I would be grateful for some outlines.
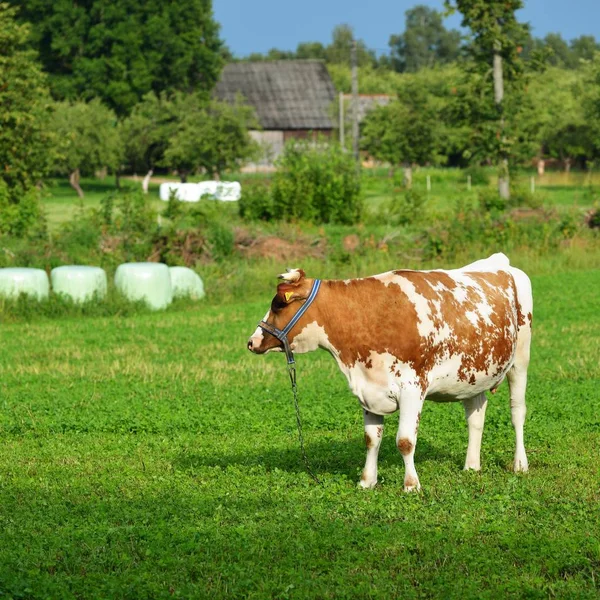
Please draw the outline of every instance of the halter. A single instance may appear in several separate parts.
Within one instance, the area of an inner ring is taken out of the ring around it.
[[[282,342],[286,355],[288,367],[295,364],[295,360],[287,336],[291,330],[308,309],[315,299],[319,290],[321,284],[321,280],[315,278],[310,292],[305,302],[285,327],[281,330],[263,321],[258,324],[260,328],[272,335]]]
[[[308,472],[313,479],[317,484],[321,484],[321,482],[312,469],[305,450],[297,393],[297,389],[295,361],[287,336],[290,331],[315,300],[321,284],[321,280],[315,279],[308,297],[305,302],[286,326],[281,330],[263,321],[258,324],[261,329],[272,335],[282,342],[286,356],[289,376],[293,393],[298,433],[301,450],[304,462]]]

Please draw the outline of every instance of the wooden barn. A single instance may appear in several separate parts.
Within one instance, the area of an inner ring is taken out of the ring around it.
[[[285,143],[289,138],[315,139],[319,136],[330,137],[335,126],[332,117],[333,104],[336,100],[336,93],[333,83],[323,62],[315,60],[284,60],[280,61],[250,62],[230,63],[224,68],[215,90],[216,96],[222,100],[233,102],[238,94],[242,95],[250,105],[254,107],[262,130],[250,133],[265,149],[264,158],[260,161],[259,166],[268,166],[282,151]]]

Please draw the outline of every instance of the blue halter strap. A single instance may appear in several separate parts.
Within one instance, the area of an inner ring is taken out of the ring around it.
[[[295,362],[293,354],[287,338],[288,334],[294,326],[305,313],[316,298],[318,292],[321,284],[321,280],[315,278],[310,292],[305,302],[286,326],[281,330],[263,321],[261,321],[258,325],[262,329],[277,338],[282,342],[286,356],[288,365],[293,365]]]

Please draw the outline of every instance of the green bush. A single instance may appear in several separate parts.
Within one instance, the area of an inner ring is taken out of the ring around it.
[[[44,236],[46,232],[46,226],[45,217],[41,207],[39,190],[32,188],[23,193],[18,202],[15,202],[11,196],[9,188],[4,181],[0,179],[0,233],[4,233],[18,237],[23,237],[33,235],[40,235]]]
[[[250,221],[258,221],[256,220],[271,221],[274,217],[274,212],[273,199],[269,187],[264,184],[256,184],[245,187],[238,204],[240,218]]]
[[[346,152],[337,144],[322,143],[316,144],[292,140],[286,146],[283,154],[277,163],[278,169],[273,178],[272,192],[273,212],[276,219],[291,221],[304,220],[316,223],[329,223],[352,224],[359,221],[362,211],[362,201],[360,179],[360,173],[351,154]]]
[[[496,188],[487,188],[480,191],[478,195],[479,207],[482,211],[486,213],[498,214],[507,210],[510,202],[500,196]]]
[[[490,181],[490,175],[489,168],[484,167],[479,165],[472,165],[464,170],[465,180],[469,175],[471,178],[471,185],[489,185]]]
[[[537,192],[533,193],[524,186],[516,186],[511,189],[510,205],[514,207],[526,207],[536,209],[541,207],[544,203],[544,194]]]
[[[393,197],[384,207],[382,216],[388,224],[395,225],[409,225],[421,220],[426,200],[426,195],[414,189],[410,189],[400,193],[394,193]]]

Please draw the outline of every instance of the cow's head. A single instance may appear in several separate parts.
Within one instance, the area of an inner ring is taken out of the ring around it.
[[[277,292],[271,303],[271,307],[263,319],[267,324],[281,330],[290,322],[310,293],[313,281],[312,279],[306,279],[303,269],[288,269],[287,272],[278,276],[282,281],[277,287]],[[261,327],[257,328],[248,341],[248,349],[257,354],[261,354],[271,351],[282,351],[283,343],[273,335],[265,331]],[[288,334],[288,339],[291,345],[294,337],[302,328],[306,316],[303,316]]]

